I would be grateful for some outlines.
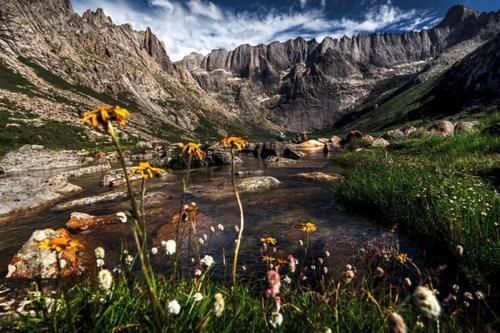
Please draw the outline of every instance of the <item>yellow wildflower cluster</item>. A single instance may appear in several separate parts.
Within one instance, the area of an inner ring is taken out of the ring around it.
[[[300,226],[300,230],[301,230],[306,233],[311,233],[317,231],[317,227],[316,226],[313,222],[309,221],[308,222],[302,223]]]
[[[151,178],[155,175],[159,176],[164,170],[160,168],[152,167],[149,162],[140,162],[138,166],[137,167],[133,167],[131,173],[132,175],[136,174],[140,175],[143,179],[147,179]]]
[[[240,137],[231,136],[224,138],[218,143],[221,145],[226,148],[230,148],[238,150],[240,150],[248,145],[248,141],[244,138]]]
[[[114,106],[102,105],[104,106],[99,106],[92,110],[85,113],[82,118],[82,122],[95,129],[99,128],[99,126],[106,130],[107,130],[109,120],[117,123],[121,127],[125,126],[127,121],[130,116],[129,111],[119,106]]]
[[[191,142],[188,143],[184,145],[183,143],[180,147],[181,149],[181,156],[186,157],[190,157],[194,159],[204,160],[206,157],[206,153],[201,148],[201,144],[198,144]]]

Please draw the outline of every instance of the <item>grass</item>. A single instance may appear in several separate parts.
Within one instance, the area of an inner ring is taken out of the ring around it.
[[[42,126],[35,126],[31,124],[20,123],[17,118],[29,120],[33,119],[33,115],[24,113],[16,113],[0,112],[0,157],[7,153],[8,151],[16,149],[26,144],[38,144],[50,149],[79,149],[93,147],[92,143],[88,141],[83,128],[60,122],[49,120],[43,120]],[[6,126],[9,124],[17,124],[21,125],[18,127]]]
[[[387,222],[398,223],[411,232],[424,237],[428,241],[447,251],[456,261],[468,280],[484,284],[494,281],[500,271],[500,230],[498,224],[500,220],[500,197],[498,190],[486,175],[494,175],[500,164],[500,138],[483,135],[479,130],[500,119],[500,113],[495,113],[483,120],[478,131],[472,133],[454,136],[447,139],[433,136],[426,136],[400,141],[387,151],[381,149],[362,152],[349,152],[338,155],[335,159],[343,166],[354,169],[339,188],[339,198],[352,207],[359,207],[384,217]],[[463,256],[457,255],[456,246],[462,246],[465,250]]]

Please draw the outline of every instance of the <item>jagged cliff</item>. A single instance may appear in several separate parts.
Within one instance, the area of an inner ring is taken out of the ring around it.
[[[116,25],[101,10],[87,11],[81,16],[72,11],[70,0],[2,0],[0,4],[0,67],[10,77],[0,77],[1,110],[25,110],[42,118],[78,124],[78,117],[81,112],[97,104],[106,103],[112,104],[119,103],[132,109],[134,116],[130,130],[132,134],[178,140],[183,136],[195,136],[198,131],[213,136],[226,125],[236,126],[238,119],[229,113],[227,107],[213,99],[200,88],[186,69],[171,62],[162,43],[149,28],[144,31],[134,31],[130,25]],[[14,78],[20,84],[11,85]]]
[[[425,65],[443,54],[448,54],[447,67],[464,56],[463,52],[446,52],[453,47],[467,47],[471,51],[500,32],[500,12],[481,14],[474,10],[461,6],[453,6],[441,23],[432,29],[400,34],[380,34],[362,35],[338,39],[326,38],[320,43],[299,38],[281,43],[277,42],[258,46],[242,45],[232,51],[216,50],[204,57],[193,54],[178,63],[187,68],[205,91],[216,94],[250,117],[263,113],[270,119],[290,129],[323,128],[332,124],[345,114],[354,110],[360,101],[369,96],[379,82],[398,76],[408,76],[424,69],[430,71]],[[443,65],[443,60],[434,65]]]

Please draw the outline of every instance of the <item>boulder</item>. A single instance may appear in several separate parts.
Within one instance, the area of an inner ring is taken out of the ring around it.
[[[98,228],[104,225],[115,224],[120,222],[120,218],[115,214],[96,216],[78,212],[71,213],[69,221],[65,224],[67,229],[73,232],[80,232],[85,230],[94,229]]]
[[[461,133],[468,133],[473,131],[478,124],[478,122],[476,121],[460,121],[455,124],[454,131],[456,134]]]
[[[104,187],[114,187],[122,185],[126,183],[126,180],[124,176],[123,170],[120,167],[119,169],[115,169],[110,171],[106,174],[104,175],[99,184],[99,186]],[[129,176],[130,181],[137,181],[142,179],[142,178],[139,174],[135,174]],[[127,171],[130,175],[130,173],[132,169],[127,167]]]
[[[323,153],[327,154],[328,153],[336,152],[341,150],[341,146],[330,142],[326,142],[323,148]]]
[[[359,130],[353,130],[348,133],[343,141],[346,143],[347,143],[353,140],[354,139],[361,139],[363,135]]]
[[[84,243],[75,236],[71,236],[66,229],[44,229],[42,230],[36,230],[9,263],[7,278],[56,278],[61,275],[67,277],[80,275],[85,271],[85,267],[82,263],[81,253],[84,248]]]
[[[295,164],[296,162],[296,160],[285,158],[273,156],[269,156],[263,161],[267,164],[280,165],[288,165]]]
[[[326,182],[335,182],[339,181],[343,179],[343,175],[332,173],[334,174],[329,174],[321,172],[310,172],[306,173],[300,173],[293,176],[293,178],[295,178],[301,180],[313,181]]]
[[[340,137],[336,136],[332,136],[329,141],[329,142],[335,146],[336,146],[340,147],[341,145],[342,139]]]
[[[364,135],[361,139],[362,141],[368,145],[372,145],[372,144],[374,140],[374,138],[372,136],[368,135]]]
[[[483,133],[490,136],[500,136],[500,123],[496,123],[488,127],[483,130]]]
[[[447,137],[452,136],[454,133],[454,126],[452,122],[445,120],[440,120],[428,128],[429,133],[440,136]]]
[[[405,138],[405,135],[403,131],[399,129],[394,129],[396,130],[391,130],[385,133],[382,137],[384,139],[389,141],[393,141],[400,140]]]
[[[209,166],[215,166],[230,165],[231,163],[231,154],[229,151],[221,149],[213,148],[212,147],[207,150],[206,162],[207,162]],[[242,163],[242,161],[239,157],[235,156],[235,163]]]
[[[316,140],[309,140],[307,141],[306,141],[297,145],[298,148],[304,150],[323,150],[324,146],[324,143]]]
[[[372,144],[372,147],[386,147],[390,145],[390,143],[386,140],[383,138],[378,138],[374,140]]]
[[[296,160],[302,158],[305,154],[302,152],[289,147],[286,147],[283,152],[283,157]]]
[[[8,152],[0,161],[0,165],[3,169],[5,173],[23,172],[33,170],[51,170],[59,168],[74,168],[83,166],[87,162],[84,153],[76,151],[63,150],[59,151],[51,151],[40,145],[25,145],[14,151]]]
[[[267,176],[263,176],[259,177],[253,177],[242,179],[238,185],[237,184],[238,189],[242,192],[256,192],[270,189],[276,187],[280,184],[279,180],[273,177]]]
[[[408,126],[401,129],[405,137],[410,137],[414,135],[418,132],[417,128],[413,126]]]
[[[60,210],[76,207],[86,206],[101,202],[116,201],[124,199],[128,197],[128,193],[125,191],[118,192],[113,192],[84,198],[72,200],[70,201],[58,204],[53,209]]]
[[[253,155],[257,158],[265,159],[270,156],[284,157],[284,152],[286,148],[286,147],[285,143],[277,141],[273,141],[269,142],[256,144],[255,149],[254,147]]]
[[[49,206],[63,199],[64,195],[75,192],[80,191],[81,188],[68,182],[64,174],[51,177],[44,177],[22,176],[9,177],[0,179],[0,220],[6,220],[19,215],[30,215],[36,212],[36,210]]]

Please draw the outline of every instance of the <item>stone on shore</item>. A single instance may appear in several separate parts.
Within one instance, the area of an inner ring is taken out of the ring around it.
[[[89,161],[85,156],[85,152],[72,151],[68,150],[56,151],[51,151],[40,145],[25,145],[14,151],[8,152],[0,161],[0,165],[5,173],[16,173],[35,170],[49,170],[63,168],[74,168],[81,167]]]
[[[390,143],[386,140],[383,138],[378,138],[374,140],[372,144],[372,147],[386,147],[390,145]]]
[[[254,177],[246,178],[240,181],[240,182],[237,186],[240,192],[255,192],[272,189],[272,188],[276,187],[280,184],[279,180],[273,177],[267,176],[263,176],[259,177]]]
[[[343,179],[343,176],[339,174],[334,174],[336,173],[329,174],[321,172],[309,172],[307,173],[300,173],[293,176],[291,177],[301,180],[313,181],[326,182],[337,182]]]
[[[309,140],[307,141],[306,141],[297,145],[298,148],[302,150],[323,150],[325,143],[321,142],[317,140]]]
[[[71,213],[69,221],[65,224],[67,229],[73,232],[80,232],[85,230],[94,229],[98,228],[104,225],[115,224],[120,223],[121,219],[117,214],[104,215],[98,216],[90,215],[85,213],[77,212]]]
[[[270,164],[275,165],[284,166],[297,163],[296,162],[296,160],[274,156],[269,156],[263,161],[267,164]]]
[[[58,176],[48,177],[17,176],[0,179],[0,220],[9,218],[15,215],[21,215],[31,213],[38,208],[46,207],[51,205],[62,199],[64,194],[81,191],[81,188],[68,182],[66,177],[62,175],[56,175]]]
[[[8,271],[7,278],[56,278],[61,275],[65,277],[76,276],[81,275],[85,269],[81,259],[81,254],[84,245],[65,229],[60,229],[56,230],[50,229],[45,229],[41,230],[36,230],[15,256],[11,260],[8,266]]]
[[[454,133],[454,126],[452,122],[445,120],[441,120],[436,122],[436,123],[429,127],[428,132],[431,134],[438,135],[444,137],[448,137],[453,135]]]

